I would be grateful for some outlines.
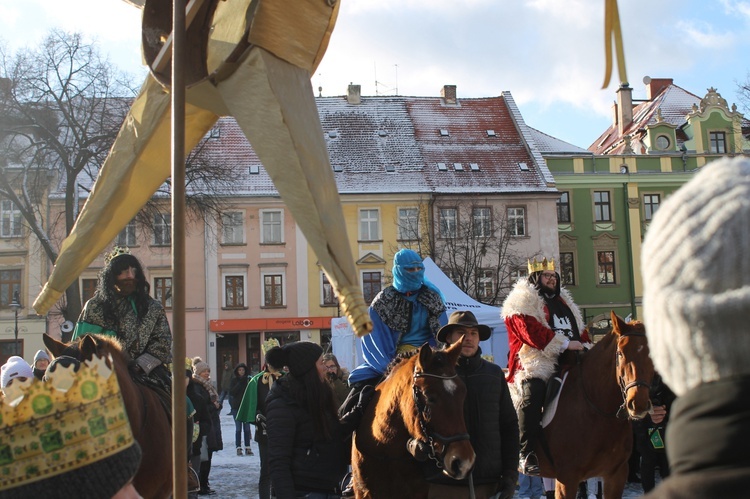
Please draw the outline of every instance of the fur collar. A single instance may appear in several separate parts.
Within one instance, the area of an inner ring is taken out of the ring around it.
[[[511,292],[503,303],[501,315],[503,319],[516,315],[525,315],[533,317],[543,324],[549,325],[544,309],[544,301],[535,288],[529,283],[527,278],[522,278],[516,284]],[[585,327],[580,310],[574,302],[571,293],[565,288],[561,287],[560,296],[565,303],[570,309],[576,320],[578,326],[579,332],[583,332]]]

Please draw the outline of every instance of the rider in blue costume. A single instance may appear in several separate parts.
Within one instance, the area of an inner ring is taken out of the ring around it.
[[[435,335],[440,327],[447,322],[446,311],[442,295],[438,289],[424,277],[425,268],[418,253],[409,249],[402,249],[394,255],[393,276],[393,284],[380,292],[374,299],[369,309],[369,313],[373,323],[373,332],[362,339],[362,348],[364,363],[353,370],[349,377],[349,383],[357,393],[366,385],[374,386],[380,380],[388,365],[398,353],[417,349],[425,343],[435,346],[437,343]]]

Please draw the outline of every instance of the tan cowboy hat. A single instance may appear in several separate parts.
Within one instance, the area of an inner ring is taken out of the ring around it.
[[[437,340],[446,344],[446,338],[455,327],[470,327],[477,328],[479,332],[480,341],[484,341],[490,338],[491,334],[491,328],[486,325],[478,324],[475,315],[470,311],[455,311],[450,316],[447,324],[440,329],[437,334]]]

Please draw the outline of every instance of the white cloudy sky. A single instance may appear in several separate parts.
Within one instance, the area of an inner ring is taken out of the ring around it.
[[[350,82],[361,84],[363,95],[386,94],[437,96],[443,84],[457,84],[459,97],[495,96],[510,90],[528,124],[540,130],[583,147],[590,145],[610,122],[618,75],[606,90],[601,89],[604,71],[603,20],[604,0],[342,0],[342,7],[328,51],[312,80],[313,88],[322,87],[322,95],[342,95]],[[620,11],[624,34],[628,76],[636,98],[645,98],[643,76],[674,78],[676,84],[702,97],[712,85],[731,103],[737,101],[737,83],[746,81],[750,66],[750,0],[620,0]],[[0,0],[0,38],[13,49],[38,43],[50,27],[82,32],[100,43],[102,52],[121,68],[140,75],[145,71],[140,65],[140,11],[121,0]]]

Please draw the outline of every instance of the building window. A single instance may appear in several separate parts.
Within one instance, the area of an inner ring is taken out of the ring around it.
[[[726,136],[725,132],[709,132],[710,153],[717,154],[724,154],[727,152],[726,141]]]
[[[418,217],[418,210],[415,208],[400,208],[398,211],[398,240],[416,240],[419,238]]]
[[[439,208],[439,224],[440,236],[443,238],[453,238],[457,237],[457,208]]]
[[[154,279],[154,298],[162,304],[163,308],[168,309],[172,309],[172,278],[165,277],[161,278],[158,277]]]
[[[610,195],[610,191],[594,191],[594,200],[595,222],[611,222],[612,220],[611,214]]]
[[[525,268],[520,268],[513,270],[509,271],[509,280],[511,284],[515,284],[517,282],[522,278],[526,277],[528,273],[527,269]]]
[[[244,308],[245,304],[244,297],[245,293],[244,286],[244,276],[232,275],[228,275],[224,277],[225,291],[225,308]]]
[[[359,209],[360,225],[360,241],[376,241],[380,239],[379,234],[379,211],[376,209]]]
[[[491,269],[481,269],[478,271],[477,294],[477,298],[481,301],[489,302],[493,300],[495,296],[494,271]]]
[[[136,224],[135,220],[131,220],[116,237],[116,245],[124,247],[131,247],[136,245]]]
[[[283,237],[283,212],[280,210],[260,210],[261,224],[261,244],[280,244],[284,242]]]
[[[245,242],[244,225],[244,213],[239,211],[234,212],[227,212],[222,214],[222,244],[242,244]]]
[[[472,210],[472,228],[475,237],[490,237],[492,234],[492,222],[491,209],[488,207],[474,207]]]
[[[333,287],[325,273],[321,271],[321,306],[336,306],[338,303]]]
[[[92,278],[85,278],[81,280],[81,288],[82,302],[84,304],[94,296],[97,287],[98,279]]]
[[[13,300],[14,293],[18,292],[20,297],[21,283],[21,269],[15,269],[13,270],[4,270],[0,271],[0,306],[7,307]]]
[[[599,284],[616,284],[615,263],[615,251],[598,251],[597,254],[598,274]]]
[[[510,235],[514,237],[526,236],[525,225],[525,208],[507,208],[507,214],[509,230]]]
[[[669,149],[671,145],[671,142],[669,138],[665,135],[659,135],[656,139],[656,146],[657,150],[661,150],[663,151]]]
[[[167,214],[157,213],[154,217],[154,238],[153,243],[157,246],[167,246],[171,244],[171,214]]]
[[[2,221],[0,237],[22,237],[22,215],[13,202],[9,200],[3,200],[0,203],[0,216]]]
[[[280,307],[284,305],[283,294],[283,275],[279,274],[266,274],[263,276],[264,288],[264,298],[263,302],[265,307]]]
[[[651,221],[660,204],[660,194],[646,194],[643,199],[644,207],[644,217],[645,221]]]
[[[575,274],[575,267],[574,254],[571,252],[560,252],[560,265],[559,272],[561,279],[561,284],[565,286],[572,286],[576,285]]]
[[[560,193],[560,197],[557,201],[557,215],[558,223],[570,223],[571,221],[570,203],[569,192],[565,191]]]
[[[381,272],[362,272],[362,285],[364,298],[366,303],[370,304],[377,294],[381,291],[382,285],[382,281]]]

